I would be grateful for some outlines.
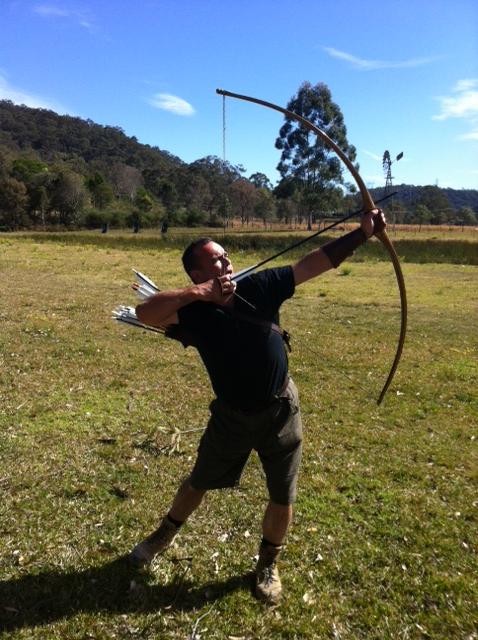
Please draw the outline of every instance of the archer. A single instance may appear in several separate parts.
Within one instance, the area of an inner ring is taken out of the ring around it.
[[[262,270],[235,282],[232,262],[224,248],[209,238],[201,238],[188,246],[183,255],[183,265],[193,284],[186,288],[158,292],[136,307],[136,314],[141,322],[151,326],[164,328],[176,337],[187,334],[189,343],[197,348],[209,375],[216,397],[210,405],[210,419],[201,440],[193,470],[179,487],[171,507],[160,523],[159,528],[133,549],[127,558],[136,567],[148,567],[155,556],[171,545],[181,526],[199,505],[208,490],[237,486],[250,453],[254,449],[258,452],[266,478],[269,500],[263,517],[262,534],[256,571],[255,596],[270,604],[277,604],[283,591],[276,563],[292,518],[302,446],[302,429],[297,388],[288,373],[288,356],[283,344],[288,335],[279,327],[279,310],[283,302],[294,295],[295,287],[339,265],[373,235],[385,230],[385,219],[380,209],[374,209],[364,215],[357,229],[307,254],[294,265]]]

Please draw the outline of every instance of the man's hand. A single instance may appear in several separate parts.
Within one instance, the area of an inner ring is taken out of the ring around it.
[[[386,222],[385,217],[381,209],[374,209],[370,211],[363,215],[361,223],[361,227],[367,238],[369,238],[379,232],[384,230],[386,227]]]
[[[230,275],[223,275],[196,285],[197,288],[200,293],[200,297],[203,301],[212,302],[224,306],[231,300],[237,285],[235,281],[232,281]]]

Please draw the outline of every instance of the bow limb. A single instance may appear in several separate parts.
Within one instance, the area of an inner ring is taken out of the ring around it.
[[[407,299],[405,283],[399,259],[395,250],[385,230],[375,234],[380,240],[388,252],[394,267],[400,294],[401,310],[401,323],[399,337],[396,351],[392,365],[389,373],[376,404],[380,405],[397,369],[401,356],[405,339],[407,327]]]
[[[357,170],[352,162],[337,144],[321,129],[299,114],[269,102],[256,98],[234,93],[218,88],[215,93],[251,102],[278,111],[290,119],[297,121],[324,141],[338,156],[349,170],[353,177],[360,191],[365,212],[376,208],[371,195]],[[401,309],[401,326],[396,353],[388,376],[377,401],[380,404],[392,380],[399,363],[406,334],[407,314],[407,302],[405,285],[400,263],[394,248],[385,230],[375,233],[389,254],[393,264],[400,293]]]

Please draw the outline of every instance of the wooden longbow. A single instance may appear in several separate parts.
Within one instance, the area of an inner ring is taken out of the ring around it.
[[[235,93],[222,89],[216,89],[217,94],[250,102],[272,109],[281,113],[291,120],[296,120],[307,129],[313,132],[335,152],[349,170],[355,181],[361,194],[364,212],[370,211],[375,208],[374,202],[363,180],[351,161],[335,142],[323,131],[317,126],[299,114],[269,102],[256,98]],[[389,254],[393,264],[400,294],[401,310],[401,324],[396,353],[389,373],[377,400],[377,404],[380,405],[393,379],[400,360],[406,335],[407,321],[407,300],[405,284],[400,262],[392,243],[385,230],[375,233]]]

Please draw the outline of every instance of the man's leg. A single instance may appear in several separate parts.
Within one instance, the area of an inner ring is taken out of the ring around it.
[[[161,522],[159,527],[142,542],[136,546],[128,556],[130,563],[139,568],[148,566],[152,561],[155,555],[164,551],[171,545],[178,532],[179,528],[189,516],[200,504],[206,492],[205,490],[196,490],[191,486],[189,476],[180,486],[173,501],[171,509]]]
[[[293,510],[292,505],[295,499],[298,473],[300,463],[302,446],[302,429],[297,391],[294,382],[289,378],[289,384],[281,396],[282,410],[277,415],[276,419],[277,428],[270,431],[272,436],[262,443],[258,450],[266,476],[269,493],[269,501],[263,518],[263,537],[259,552],[259,557],[256,569],[256,596],[270,604],[277,604],[280,598],[282,589],[276,564],[289,526],[292,520]]]
[[[190,476],[183,481],[183,482],[179,488],[174,499],[170,510],[168,514],[170,518],[178,522],[183,523],[195,509],[199,507],[206,492],[206,490],[200,490],[193,488],[190,482]]]
[[[292,505],[282,505],[269,500],[263,519],[263,537],[259,551],[259,556],[256,568],[256,596],[261,600],[273,605],[278,603],[281,597],[282,587],[277,567],[277,560],[282,548],[282,545],[292,518],[293,510]]]
[[[274,545],[279,546],[283,543],[289,526],[292,520],[293,510],[292,505],[280,505],[270,500],[266,509],[263,520],[263,536],[266,540]]]

